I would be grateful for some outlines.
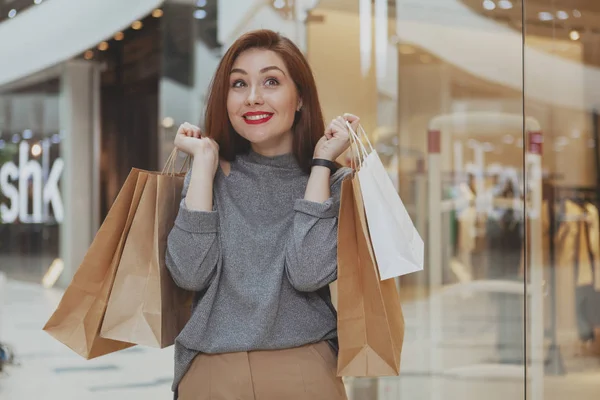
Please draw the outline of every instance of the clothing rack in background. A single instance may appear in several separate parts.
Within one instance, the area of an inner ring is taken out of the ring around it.
[[[548,358],[546,365],[546,373],[550,375],[564,375],[566,371],[557,337],[557,309],[556,286],[556,255],[555,238],[559,225],[564,222],[560,213],[562,203],[567,200],[588,202],[594,205],[598,208],[600,200],[599,191],[597,188],[585,187],[577,187],[555,186],[549,183],[545,183],[543,187],[543,199],[547,201],[548,208],[549,228],[548,234],[549,246],[549,267],[550,325],[549,337],[550,343]]]

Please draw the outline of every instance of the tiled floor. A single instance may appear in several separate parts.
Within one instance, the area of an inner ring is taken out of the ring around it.
[[[88,361],[82,359],[40,329],[59,302],[61,291],[46,290],[34,284],[11,281],[0,292],[0,303],[4,297],[4,304],[0,310],[0,341],[11,344],[15,350],[20,366],[10,367],[0,377],[0,399],[5,400],[92,400],[171,399],[170,385],[172,377],[172,348],[160,350],[138,347]],[[406,333],[400,378],[348,380],[350,400],[452,400],[456,399],[517,400],[523,398],[524,384],[522,366],[495,364],[495,317],[490,311],[490,303],[476,295],[470,297],[458,296],[444,299],[440,330],[440,345],[435,349],[431,348],[430,335],[436,331],[430,328],[427,302],[414,302],[403,305],[406,323]],[[600,360],[588,360],[579,372],[557,377],[546,377],[543,383],[544,395],[535,400],[596,400],[600,392]],[[581,365],[582,360],[572,359],[567,354],[569,366]],[[529,383],[529,392],[535,386]]]
[[[89,361],[84,360],[41,330],[44,324],[60,300],[61,292],[54,290],[44,290],[40,286],[10,281],[6,288],[5,301],[2,317],[2,330],[0,340],[13,346],[20,366],[8,367],[6,374],[0,376],[0,399],[5,400],[61,399],[94,400],[104,399],[119,400],[143,399],[154,400],[172,398],[170,387],[172,376],[172,348],[159,350],[137,347]]]

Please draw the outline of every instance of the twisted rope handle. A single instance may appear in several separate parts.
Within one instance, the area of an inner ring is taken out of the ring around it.
[[[349,130],[350,134],[350,138],[352,142],[351,146],[352,150],[351,167],[356,170],[356,161],[358,161],[359,168],[362,168],[364,159],[366,159],[368,155],[367,150],[363,144],[359,135],[366,137],[368,143],[372,152],[373,148],[370,143],[363,128],[359,125],[358,133],[354,131],[350,123],[346,120],[346,124]]]

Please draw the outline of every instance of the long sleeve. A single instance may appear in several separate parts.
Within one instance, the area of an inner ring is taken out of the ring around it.
[[[218,240],[219,224],[217,211],[205,212],[189,210],[186,206],[185,199],[191,177],[190,171],[185,179],[180,208],[173,227],[168,237],[166,255],[166,265],[177,285],[184,289],[192,291],[201,291],[209,285],[215,275],[220,257],[220,249]]]
[[[344,178],[353,172],[350,168],[341,168],[331,178],[331,197],[322,204],[301,199],[296,200],[294,207],[295,212],[292,231],[286,247],[286,273],[291,284],[296,290],[306,292],[313,292],[327,285],[337,279],[337,232],[340,201],[341,184]]]

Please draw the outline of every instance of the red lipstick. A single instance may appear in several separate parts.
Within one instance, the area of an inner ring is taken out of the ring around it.
[[[248,112],[243,115],[244,119],[244,121],[248,124],[255,125],[262,124],[267,122],[272,118],[273,114],[273,113],[264,112],[260,111],[255,111],[257,112]]]

